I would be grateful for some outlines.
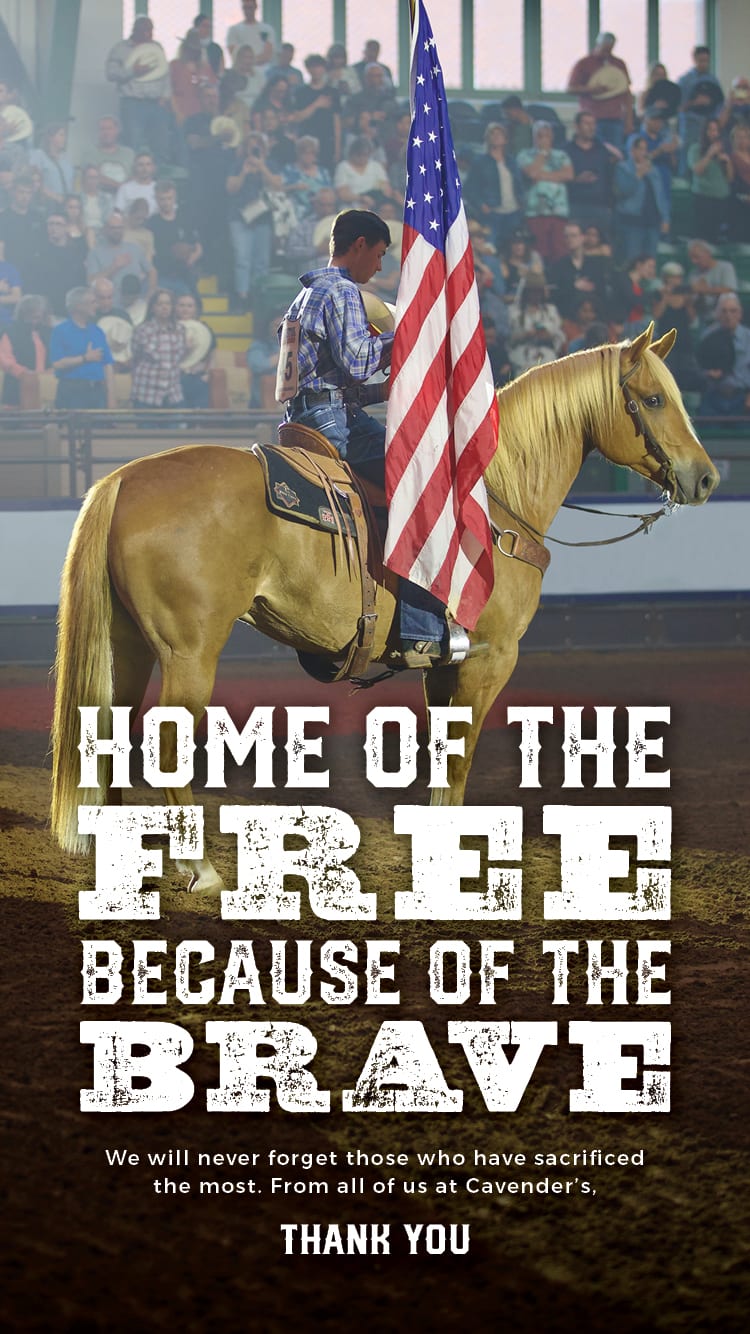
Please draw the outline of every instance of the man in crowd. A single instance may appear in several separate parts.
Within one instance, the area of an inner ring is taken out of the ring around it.
[[[66,313],[66,297],[71,288],[84,286],[86,279],[84,265],[80,252],[71,242],[67,232],[66,219],[62,212],[52,212],[46,218],[46,237],[41,241],[37,255],[29,267],[25,281],[27,290],[45,296],[54,315],[62,319]]]
[[[225,44],[231,59],[241,46],[250,46],[254,52],[256,65],[265,67],[273,61],[277,43],[275,31],[269,24],[257,20],[257,0],[242,0],[243,21],[234,24],[227,31]]]
[[[89,253],[86,263],[86,270],[90,282],[100,272],[114,283],[116,302],[121,305],[121,288],[123,279],[127,274],[138,277],[142,292],[153,290],[156,284],[156,271],[149,264],[142,248],[137,243],[124,241],[125,222],[122,213],[114,209],[105,222],[99,242]]]
[[[718,298],[716,309],[716,322],[707,329],[698,346],[698,360],[704,367],[708,383],[703,394],[699,410],[702,415],[715,416],[750,416],[750,329],[742,322],[743,309],[737,294],[725,293]]]
[[[363,88],[365,83],[364,74],[368,65],[375,64],[379,66],[383,72],[385,84],[390,87],[394,87],[391,69],[379,60],[380,50],[380,42],[375,39],[368,39],[364,45],[362,59],[353,66]]]
[[[135,155],[133,149],[120,141],[120,122],[115,116],[104,116],[99,120],[97,142],[86,150],[82,160],[85,166],[94,165],[99,168],[99,188],[113,196],[124,181],[131,176]]]
[[[158,286],[167,288],[176,294],[195,294],[197,290],[197,266],[202,254],[202,248],[195,228],[178,211],[176,188],[171,181],[161,181],[156,183],[156,197],[157,211],[148,221],[147,226],[154,236],[154,264],[156,269]]]
[[[25,276],[38,254],[44,239],[42,220],[37,212],[32,208],[33,190],[33,180],[24,174],[15,179],[11,191],[11,201],[9,207],[0,213],[0,238],[5,244],[5,259],[19,269],[25,290],[30,291]]]
[[[590,111],[580,111],[576,117],[573,137],[566,143],[566,150],[573,166],[574,176],[567,186],[571,212],[585,226],[594,224],[606,235],[610,235],[612,228],[612,179],[615,155],[597,136],[597,124],[595,116]]]
[[[299,133],[312,135],[317,139],[320,146],[319,162],[333,175],[336,166],[341,159],[341,126],[339,94],[327,82],[327,63],[321,55],[311,54],[304,61],[310,81],[295,93],[295,110],[289,119],[296,124]]]
[[[149,216],[156,212],[155,182],[156,178],[156,164],[152,155],[148,152],[141,152],[136,155],[133,166],[133,175],[118,188],[115,198],[115,207],[125,215],[128,209],[135,199],[145,199],[148,205]]]
[[[603,312],[607,288],[607,260],[599,256],[590,256],[585,253],[582,227],[577,221],[571,220],[565,224],[564,235],[567,254],[550,266],[548,274],[552,298],[564,320],[573,322],[583,297],[589,297],[598,312]]]
[[[710,49],[704,45],[698,45],[692,50],[693,66],[677,80],[681,92],[681,107],[678,119],[678,134],[681,141],[680,174],[687,175],[687,153],[690,145],[699,142],[706,118],[717,113],[725,99],[720,83],[710,71],[711,57]]]
[[[132,324],[130,314],[124,306],[117,306],[114,299],[115,293],[114,285],[110,279],[106,278],[103,274],[98,274],[91,284],[95,299],[95,317],[97,324],[104,316],[113,316],[123,319]]]
[[[143,15],[135,19],[130,37],[115,44],[108,55],[105,71],[107,80],[115,84],[120,94],[120,116],[124,141],[134,149],[148,147],[160,161],[167,161],[169,142],[169,113],[171,88],[167,61],[163,49],[154,40],[154,29],[152,21]],[[156,59],[164,68],[158,77],[144,77],[153,74],[152,66]]]
[[[49,353],[50,364],[58,379],[58,385],[55,406],[60,409],[109,408],[114,407],[112,357],[104,333],[95,322],[96,302],[93,291],[87,287],[77,287],[68,292],[66,299],[68,318],[54,327],[50,334]]]
[[[714,317],[717,299],[723,294],[736,293],[738,285],[736,271],[731,261],[726,259],[716,259],[712,246],[706,241],[694,240],[689,245],[688,254],[691,265],[688,275],[688,284],[695,297],[696,312],[703,323]]]
[[[616,39],[612,33],[602,32],[597,37],[593,51],[576,63],[569,77],[568,92],[578,95],[580,110],[590,112],[595,117],[598,137],[621,151],[626,137],[633,129],[633,98],[630,89],[630,78],[625,63],[612,54]]]

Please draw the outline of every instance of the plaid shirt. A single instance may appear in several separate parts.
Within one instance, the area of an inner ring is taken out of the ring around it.
[[[153,406],[181,403],[183,399],[180,376],[180,364],[187,352],[187,345],[185,331],[181,323],[163,325],[154,320],[148,320],[135,329],[133,337],[133,367],[132,388],[133,398]]]
[[[330,266],[305,273],[301,279],[303,287],[287,313],[289,318],[299,318],[301,327],[298,366],[300,392],[331,388],[344,389],[359,385],[377,371],[384,349],[392,342],[393,334],[371,335],[360,292],[346,268]]]

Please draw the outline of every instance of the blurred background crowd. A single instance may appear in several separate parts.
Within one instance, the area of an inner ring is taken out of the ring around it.
[[[329,231],[336,212],[349,207],[373,209],[388,220],[394,242],[372,287],[385,300],[396,301],[410,115],[373,37],[353,59],[341,43],[321,52],[299,52],[259,18],[256,0],[243,0],[227,33],[213,33],[211,17],[198,13],[170,61],[148,16],[137,17],[129,34],[102,55],[102,77],[111,89],[113,113],[78,129],[85,137],[73,156],[68,150],[68,123],[35,125],[22,82],[0,65],[0,368],[4,406],[38,407],[45,372],[58,407],[270,407],[273,403],[277,324],[305,271],[327,263]],[[500,385],[538,363],[635,333],[653,318],[658,334],[674,327],[679,336],[669,363],[694,412],[719,417],[750,416],[750,213],[750,79],[740,73],[724,88],[713,74],[710,49],[696,45],[676,74],[655,63],[642,90],[634,90],[612,33],[601,33],[570,71],[566,119],[552,104],[529,103],[516,93],[499,100],[449,100],[493,374]]]

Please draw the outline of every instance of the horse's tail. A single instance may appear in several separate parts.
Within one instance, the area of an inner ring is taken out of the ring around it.
[[[79,834],[77,813],[79,804],[102,804],[107,787],[102,779],[97,788],[79,788],[80,742],[79,706],[97,706],[109,711],[113,701],[113,679],[111,638],[112,602],[107,555],[109,533],[121,479],[115,474],[103,479],[89,491],[75,526],[63,568],[58,623],[55,708],[52,732],[53,780],[51,818],[52,832],[64,850],[76,853],[88,851],[90,836]]]

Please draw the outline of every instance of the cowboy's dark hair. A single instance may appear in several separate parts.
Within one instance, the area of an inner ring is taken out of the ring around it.
[[[341,212],[334,221],[331,236],[331,255],[335,257],[346,253],[359,237],[363,237],[369,247],[383,241],[388,247],[391,243],[391,235],[388,227],[384,220],[371,211],[351,209]]]

